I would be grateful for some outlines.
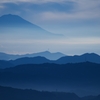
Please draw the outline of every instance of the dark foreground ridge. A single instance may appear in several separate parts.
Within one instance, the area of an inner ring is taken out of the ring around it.
[[[93,63],[87,62],[83,62],[85,63],[67,64],[52,64],[48,63],[42,64],[31,64],[19,65],[15,67],[3,69],[0,69],[0,85],[9,86],[11,86],[21,88],[29,88],[37,90],[54,91],[57,89],[60,91],[73,92],[80,96],[91,95],[98,95],[100,92],[100,64]]]
[[[57,92],[46,92],[42,91],[42,92],[34,90],[28,89],[25,90],[12,88],[8,87],[4,87],[0,86],[0,100],[67,100],[65,99],[70,100],[74,100],[72,99],[76,100],[80,100],[80,99],[76,94],[72,93]]]
[[[96,96],[86,97],[81,98],[76,95],[77,94],[72,93],[58,92],[50,92],[42,91],[42,92],[34,90],[28,89],[22,90],[24,89],[19,89],[8,87],[6,87],[0,86],[0,100],[100,100],[100,95]]]

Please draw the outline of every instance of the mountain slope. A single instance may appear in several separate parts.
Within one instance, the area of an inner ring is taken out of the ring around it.
[[[72,56],[67,56],[59,58],[57,61],[54,62],[60,64],[73,63],[86,62],[87,61],[96,63],[100,63],[100,56],[94,53],[87,53],[79,56],[78,55]]]
[[[37,100],[67,100],[65,99],[70,100],[100,100],[100,95],[96,96],[87,97],[89,99],[85,99],[87,98],[85,97],[81,98],[76,95],[77,94],[72,93],[58,92],[52,92],[42,91],[42,92],[34,90],[28,89],[20,89],[8,87],[0,86],[0,100],[34,100],[32,99]]]
[[[91,63],[89,62],[85,62],[85,63],[67,64],[62,65],[56,64],[49,64],[51,63],[43,64],[31,64],[21,65],[14,67],[5,69],[1,69],[0,72],[0,85],[11,86],[21,88],[32,88],[38,90],[44,90],[51,91],[55,91],[56,89],[60,91],[72,92],[76,93],[76,94],[81,96],[90,95],[98,95],[100,92],[100,64]]]
[[[42,92],[34,90],[28,89],[25,90],[13,88],[0,86],[0,100],[67,100],[65,99],[70,100],[74,100],[72,99],[77,100],[81,100],[76,94],[72,93],[57,92],[47,92],[43,91],[45,92],[42,91]]]
[[[9,36],[7,37],[9,38],[13,37],[15,39],[20,37],[22,39],[27,39],[25,38],[29,39],[28,38],[34,39],[38,38],[36,39],[43,39],[47,37],[48,38],[52,38],[56,37],[56,38],[60,36],[61,38],[61,35],[57,35],[49,32],[36,25],[29,22],[17,15],[7,14],[9,15],[4,15],[0,17],[0,34],[3,34],[2,38],[3,37]]]
[[[93,99],[90,100],[100,100],[100,95],[99,95]]]
[[[27,89],[23,90],[25,89],[20,89],[8,87],[0,86],[0,100],[13,100],[11,99],[16,100],[33,100],[31,99],[38,100],[42,100],[40,99],[47,100],[67,100],[65,99],[70,100],[100,100],[100,95],[96,96],[90,96],[81,98],[76,95],[77,94],[72,93],[58,92],[52,92],[42,91],[42,92],[30,89]]]
[[[93,53],[89,54],[88,53],[78,56],[66,56],[59,58],[61,59],[55,60],[48,60],[51,59],[56,59],[61,56],[63,56],[63,54],[59,53],[51,53],[47,51],[38,53],[33,54],[19,55],[10,55],[2,53],[0,54],[1,58],[2,59],[7,59],[8,61],[5,60],[5,61],[5,65],[3,60],[1,60],[0,61],[0,68],[6,68],[13,67],[17,65],[24,64],[39,64],[48,63],[63,64],[72,63],[87,62],[87,61],[90,62],[96,63],[100,64],[100,56],[96,54]],[[11,59],[15,59],[16,60],[9,60]],[[17,57],[19,59],[16,59]],[[47,59],[48,58],[50,59]]]
[[[2,69],[11,67],[15,67],[13,66],[15,65],[7,61],[1,60],[0,61],[0,70],[2,67]]]
[[[34,25],[34,27],[39,27],[35,25],[30,23],[30,22],[27,21],[21,18],[21,17],[17,15],[7,14],[9,15],[4,15],[0,17],[0,27],[19,27],[25,25],[26,26],[30,26]]]
[[[54,61],[53,60],[49,60],[44,57],[40,56],[35,56],[37,57],[25,57],[19,58],[15,60],[11,60],[7,61],[5,60],[0,60],[0,68],[2,69],[12,67],[14,67],[18,65],[27,64],[38,64],[49,63],[53,63]]]
[[[32,58],[27,57],[21,58],[14,60],[8,61],[11,63],[15,65],[28,64],[39,64],[48,63],[52,62],[44,57],[38,56],[36,57],[30,57]]]

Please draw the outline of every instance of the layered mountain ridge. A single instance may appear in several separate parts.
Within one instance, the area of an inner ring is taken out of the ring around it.
[[[94,95],[98,95],[100,92],[100,64],[93,63],[89,62],[83,62],[83,63],[65,64],[55,64],[51,63],[39,64],[29,64],[17,65],[19,66],[4,69],[0,69],[0,85],[7,86],[8,86],[25,89],[33,89],[41,91],[41,90],[48,91],[55,91],[56,89],[59,91],[68,92],[72,92],[80,96]]]
[[[11,55],[3,53],[0,53],[0,68],[6,68],[13,67],[17,65],[24,64],[37,64],[50,63],[61,64],[74,63],[87,62],[91,62],[100,64],[100,56],[94,53],[86,53],[82,55],[68,56],[67,56],[63,54],[58,52],[59,53],[51,53],[47,51],[43,52],[31,54],[19,55]]]
[[[58,52],[52,53],[48,51],[45,51],[41,52],[29,54],[17,55],[19,54],[16,55],[12,54],[8,54],[1,52],[0,53],[0,60],[13,60],[24,57],[32,57],[41,56],[46,58],[50,60],[56,60],[64,56],[65,56],[65,54]]]

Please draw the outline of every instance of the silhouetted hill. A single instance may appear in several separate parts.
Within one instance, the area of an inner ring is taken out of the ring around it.
[[[95,96],[89,95],[91,96],[86,96],[81,98],[81,100],[92,100],[97,97]]]
[[[100,95],[99,95],[93,99],[90,100],[100,100]]]
[[[15,67],[16,65],[29,64],[38,64],[49,63],[53,63],[54,61],[46,59],[45,57],[38,56],[36,57],[25,57],[14,60],[4,61],[6,60],[0,60],[0,68],[5,69],[3,68]]]
[[[45,91],[40,92],[35,90],[31,90],[30,88],[30,90],[26,89],[27,90],[18,89],[7,87],[0,86],[0,100],[81,100],[76,94],[72,93],[57,92],[43,92]]]
[[[15,66],[11,63],[7,61],[1,60],[0,61],[0,69],[3,68],[3,69],[6,68],[13,67]]]
[[[100,95],[96,96],[90,96],[92,97],[89,96],[81,98],[76,95],[77,94],[72,93],[58,92],[52,92],[42,91],[42,92],[30,89],[20,89],[8,87],[0,86],[0,100],[100,100]],[[87,98],[89,99],[86,99]]]
[[[56,90],[56,89],[60,91],[73,92],[81,96],[88,95],[96,95],[100,93],[100,64],[91,63],[89,62],[84,62],[86,63],[67,64],[60,65],[58,64],[49,64],[51,63],[44,64],[31,64],[21,65],[14,67],[0,70],[0,85],[4,85],[16,87],[23,88],[31,88],[39,90],[46,90],[51,91]]]
[[[1,51],[0,56],[0,60],[13,60],[24,57],[32,57],[41,56],[51,60],[56,60],[60,58],[61,57],[65,56],[65,55],[59,52],[53,53],[52,53],[48,51],[43,51],[45,52],[40,52],[31,54],[17,55],[10,54],[2,53]]]
[[[68,56],[62,57],[55,62],[59,64],[73,63],[86,62],[87,61],[96,63],[100,63],[100,56],[94,53],[87,53],[79,56],[78,55],[72,56]]]
[[[27,57],[21,58],[15,60],[7,61],[10,62],[15,65],[28,64],[39,64],[48,63],[52,62],[44,57],[38,56],[36,57],[30,57],[32,58]]]

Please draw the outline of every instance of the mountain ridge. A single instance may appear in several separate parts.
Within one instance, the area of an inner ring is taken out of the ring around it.
[[[0,99],[3,100],[9,100],[7,99],[12,100],[12,98],[15,100],[20,100],[21,99],[26,100],[26,97],[28,100],[32,100],[33,98],[37,100],[41,100],[40,98],[43,97],[41,98],[45,98],[43,100],[48,99],[49,100],[50,99],[54,100],[52,99],[57,100],[66,100],[67,97],[67,100],[100,100],[100,95],[96,96],[91,96],[83,97],[79,97],[75,94],[73,93],[59,92],[55,91],[57,92],[40,91],[38,91],[30,89],[19,89],[10,87],[0,86],[0,92],[1,94]],[[8,95],[7,92],[3,92],[6,91],[8,91]],[[21,92],[22,95],[20,95]],[[27,93],[27,97],[26,96]],[[14,95],[11,95],[12,94]]]
[[[76,63],[90,61],[88,62],[100,63],[100,55],[99,55],[95,53],[84,53],[86,54],[79,55],[69,56],[65,56],[60,58],[55,62],[60,64],[71,63]]]
[[[76,100],[80,100],[80,96],[79,98],[76,94],[72,93],[57,92],[52,92],[42,91],[38,91],[30,89],[20,89],[8,87],[0,86],[0,94],[1,92],[0,100],[33,100],[31,99],[36,100],[67,100],[65,99],[70,100],[72,100],[74,98]],[[5,92],[6,91],[8,92]]]
[[[100,64],[93,63],[89,62],[83,62],[83,63],[65,64],[55,64],[51,63],[39,64],[29,64],[19,65],[11,68],[1,69],[0,70],[0,85],[9,86],[11,86],[19,88],[23,88],[23,89],[27,88],[32,89],[49,91],[53,91],[57,89],[60,91],[73,92],[81,96],[94,95],[96,95],[100,93]]]
[[[31,55],[33,54],[27,54],[23,56],[22,55],[19,59],[18,57],[20,56],[16,55],[18,56],[17,59],[13,60],[4,60],[0,60],[0,68],[4,68],[2,69],[6,68],[13,67],[17,65],[24,64],[39,64],[48,63],[63,64],[72,63],[76,63],[87,62],[96,63],[100,64],[100,56],[94,53],[89,53],[91,54],[87,53],[83,54],[79,56],[79,55],[72,56],[68,56],[61,57],[60,57],[61,55],[63,56],[63,55],[62,53],[59,57],[61,58],[57,59],[58,60],[51,60],[47,58],[52,58],[56,56],[56,53],[51,53],[47,51],[45,52],[40,53],[42,52],[38,53],[36,53],[34,57],[33,55],[35,54]],[[46,53],[48,55],[43,55]],[[2,56],[1,56],[1,59],[4,57]],[[5,61],[6,63],[7,64],[4,63]]]
[[[65,56],[65,54],[58,52],[52,53],[48,51],[42,51],[44,52],[40,52],[28,54],[18,55],[19,54],[13,55],[15,54],[9,54],[1,52],[0,53],[0,60],[13,60],[24,57],[32,57],[41,56],[46,58],[50,60],[56,60],[63,56]]]

